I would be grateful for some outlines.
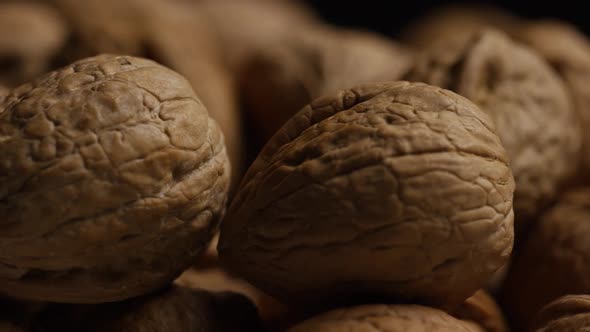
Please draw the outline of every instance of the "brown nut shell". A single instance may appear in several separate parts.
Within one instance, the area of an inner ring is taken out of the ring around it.
[[[528,48],[512,41],[502,33],[494,30],[482,30],[451,36],[440,40],[423,53],[409,79],[448,88],[478,104],[494,121],[497,131],[508,154],[516,183],[514,198],[514,209],[517,221],[516,230],[524,228],[558,192],[561,185],[576,173],[581,145],[581,135],[578,118],[570,104],[569,96],[561,80],[541,57]]]
[[[48,71],[52,59],[66,42],[66,27],[58,12],[48,6],[42,4],[20,1],[0,3],[0,86],[2,83],[12,86],[24,83]]]
[[[416,305],[365,305],[362,306],[336,310],[314,317],[291,328],[286,332],[363,332],[367,331],[384,332],[484,332],[478,327],[455,318],[440,310]]]
[[[225,208],[230,172],[222,134],[186,80],[178,74],[149,60],[125,56],[102,55],[77,62],[12,91],[0,106],[0,256],[0,293],[29,299],[80,303],[113,301],[143,294],[167,284],[180,274],[207,245]]]
[[[574,27],[566,23],[554,21],[539,21],[520,25],[518,29],[514,29],[513,34],[520,40],[528,45],[545,58],[561,77],[565,83],[572,97],[575,108],[582,121],[583,133],[582,167],[581,175],[589,181],[590,163],[590,43],[585,35]]]
[[[215,293],[178,287],[174,287],[157,293],[121,302],[92,305],[66,304],[52,304],[35,319],[31,332],[50,332],[54,331],[75,332],[79,331],[98,332],[108,331],[113,332],[154,332],[158,331],[209,332],[233,332],[237,331],[252,332],[261,332],[262,328],[255,308],[251,302],[242,295],[229,292]]]
[[[482,290],[478,290],[475,294],[468,299],[451,313],[455,317],[465,321],[470,321],[482,327],[483,330],[487,332],[508,332],[509,330],[503,314],[500,308],[494,299],[486,292]]]
[[[220,258],[240,275],[261,289],[285,301],[304,301],[312,304],[384,297],[398,301],[418,301],[441,306],[458,305],[475,292],[507,259],[512,249],[513,233],[512,195],[514,183],[505,152],[488,116],[471,102],[449,91],[423,84],[394,82],[369,84],[317,99],[300,111],[275,134],[249,169],[222,225],[219,247]]]
[[[371,82],[399,80],[411,67],[410,52],[396,42],[369,32],[319,28],[299,36],[295,36],[273,47],[263,48],[251,56],[245,63],[240,74],[240,89],[245,106],[258,133],[265,142],[291,117],[304,106],[317,97],[333,93],[340,89]]]
[[[590,295],[568,295],[559,298],[544,307],[536,316],[534,326],[531,331],[540,332],[557,332],[580,331],[586,331],[590,329]]]
[[[529,235],[510,267],[505,285],[502,291],[502,300],[504,307],[521,331],[527,328],[536,312],[544,306],[558,297],[570,294],[590,294],[590,288],[590,265],[586,263],[590,258],[590,245],[588,238],[590,231],[590,188],[585,187],[577,189],[563,195],[555,206],[544,214]]]

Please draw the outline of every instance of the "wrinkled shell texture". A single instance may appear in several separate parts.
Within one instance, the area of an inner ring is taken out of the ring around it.
[[[473,322],[484,328],[485,332],[505,332],[509,331],[503,314],[500,308],[492,297],[484,291],[479,290],[456,309],[452,313],[453,316],[460,319]]]
[[[487,115],[469,101],[449,91],[421,84],[398,82],[366,85],[317,99],[287,122],[266,146],[248,171],[221,227],[219,255],[230,267],[258,287],[286,301],[310,300],[315,304],[327,299],[333,303],[342,298],[384,297],[400,300],[413,300],[442,306],[459,304],[479,288],[491,274],[504,264],[511,251],[513,239],[512,195],[514,184],[505,153]]]
[[[255,125],[263,132],[263,138],[268,139],[293,115],[312,100],[320,96],[332,93],[345,88],[371,82],[399,80],[411,67],[410,52],[401,46],[385,38],[366,32],[333,30],[325,28],[318,28],[313,33],[305,34],[288,39],[284,43],[263,49],[249,58],[240,75],[240,84],[243,98]]]
[[[64,304],[52,304],[35,318],[31,332],[51,332],[55,331],[72,332],[84,331],[93,332],[152,332],[167,331],[174,332],[178,331],[195,332],[233,332],[237,331],[252,332],[258,332],[262,331],[255,307],[244,296],[230,292],[220,293],[210,293],[205,291],[174,287],[174,288],[143,297],[122,302],[94,305]]]
[[[590,296],[586,295],[569,295],[557,299],[546,306],[537,314],[534,326],[533,331],[538,332],[565,332],[570,331],[585,332],[590,331]]]
[[[306,321],[288,330],[288,332],[364,332],[368,331],[375,332],[484,332],[481,329],[452,317],[446,313],[436,309],[414,305],[367,305],[345,309],[335,310]]]
[[[541,21],[522,25],[515,33],[516,37],[526,43],[547,60],[563,79],[573,99],[574,106],[582,120],[583,132],[583,150],[581,154],[583,165],[582,175],[589,179],[588,172],[590,168],[590,44],[585,35],[568,24],[551,21]]]
[[[229,182],[230,171],[222,134],[185,79],[176,73],[151,61],[133,57],[104,55],[80,61],[13,90],[0,105],[0,228],[0,293],[32,299],[71,302],[97,302],[117,300],[141,294],[161,286],[178,276],[206,246],[224,209]]]
[[[547,212],[540,220],[521,249],[510,268],[503,293],[503,300],[506,309],[523,328],[527,326],[535,313],[543,306],[560,296],[571,294],[590,294],[590,268],[588,262],[590,258],[590,243],[588,239],[590,232],[590,188],[581,188],[563,195],[557,205]]]
[[[560,185],[571,177],[576,170],[580,150],[581,134],[576,114],[571,106],[568,94],[560,79],[540,57],[527,48],[513,42],[502,33],[492,30],[484,30],[466,34],[451,36],[440,40],[423,53],[409,79],[448,88],[478,104],[494,120],[497,131],[508,154],[516,183],[514,206],[518,230],[540,211],[543,206],[556,195]]]
[[[12,2],[0,3],[0,84],[17,85],[25,82],[45,72],[51,59],[60,49],[66,40],[66,29],[59,14],[49,7],[39,4]]]

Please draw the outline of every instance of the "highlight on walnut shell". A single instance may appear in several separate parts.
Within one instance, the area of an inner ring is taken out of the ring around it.
[[[579,331],[587,331],[590,327],[590,295],[568,295],[559,298],[547,305],[537,314],[531,331],[538,332],[556,332]]]
[[[51,304],[43,311],[34,318],[32,331],[86,331],[90,332],[167,331],[232,332],[238,331],[251,332],[260,332],[262,330],[255,306],[244,296],[232,292],[212,293],[201,290],[195,290],[179,287],[174,287],[152,294],[121,302],[88,305],[74,304]]]
[[[501,309],[493,298],[486,292],[482,290],[478,290],[474,295],[470,297],[458,307],[451,312],[453,316],[462,320],[472,322],[482,327],[485,332],[509,332],[508,326]]]
[[[560,79],[540,56],[525,46],[512,41],[503,33],[493,30],[478,30],[455,35],[440,39],[418,57],[416,66],[407,79],[448,88],[476,103],[494,120],[497,131],[508,154],[516,183],[514,206],[517,230],[524,229],[550,200],[556,196],[564,182],[568,181],[576,173],[581,146],[581,133],[578,119],[572,107],[567,90]]]
[[[152,61],[128,56],[101,55],[83,60],[48,74],[33,82],[14,89],[0,105],[0,216],[0,293],[28,299],[78,303],[115,301],[143,294],[167,284],[180,274],[207,245],[224,210],[229,183],[230,170],[221,132],[193,91],[189,83],[180,75]]]
[[[55,57],[65,43],[67,35],[66,28],[59,13],[46,4],[22,2],[0,2],[0,61],[2,65],[0,69],[0,85],[5,84],[11,86],[21,84],[44,73],[50,65],[51,60]]]
[[[287,330],[287,332],[338,332],[342,331],[355,332],[373,331],[388,332],[484,332],[479,326],[455,318],[440,310],[418,305],[365,305],[351,308],[334,310],[303,322]]]
[[[265,142],[293,115],[312,100],[320,96],[332,93],[345,88],[369,82],[399,80],[411,67],[410,51],[393,41],[370,32],[323,28],[318,28],[312,32],[289,38],[282,43],[258,50],[245,61],[239,76],[240,90],[245,107],[258,133]]]
[[[314,304],[345,302],[379,298],[414,301],[447,307],[459,304],[476,291],[507,260],[512,248],[513,232],[512,196],[514,183],[505,152],[488,116],[470,101],[449,91],[423,84],[395,82],[369,84],[317,99],[300,111],[275,134],[249,169],[221,226],[219,257],[234,271],[258,287],[281,300]]]
[[[520,331],[528,328],[535,313],[548,303],[561,296],[572,294],[590,294],[590,282],[588,278],[590,267],[585,263],[590,257],[590,245],[588,238],[590,231],[590,188],[586,187],[573,190],[563,195],[553,208],[545,213],[528,236],[527,240],[522,246],[510,267],[502,293],[502,304]]]

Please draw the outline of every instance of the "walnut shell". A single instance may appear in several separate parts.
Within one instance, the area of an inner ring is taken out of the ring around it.
[[[528,327],[535,313],[551,301],[561,296],[571,294],[590,294],[590,281],[587,277],[590,273],[590,266],[586,263],[590,258],[590,244],[587,239],[590,232],[590,188],[579,188],[563,195],[555,206],[541,217],[535,228],[531,232],[510,267],[505,285],[502,291],[504,307],[522,331]]]
[[[514,198],[514,207],[517,223],[517,230],[525,227],[558,192],[561,185],[575,173],[579,157],[581,138],[579,122],[570,102],[568,94],[561,80],[538,55],[528,48],[512,41],[502,33],[494,30],[482,30],[448,37],[435,43],[421,55],[409,79],[448,88],[476,103],[491,116],[495,123],[497,131],[508,154],[516,183]]]
[[[531,331],[540,332],[556,332],[579,331],[588,331],[590,328],[590,295],[569,295],[561,297],[547,305],[537,314],[535,321],[534,327]]]
[[[583,132],[582,168],[582,176],[588,177],[590,167],[590,43],[586,37],[572,26],[565,23],[553,21],[539,21],[531,23],[523,24],[513,31],[515,37],[527,44],[545,58],[561,77],[565,83],[572,97],[576,109],[582,121]]]
[[[427,307],[415,305],[366,305],[357,307],[335,310],[310,319],[291,328],[286,332],[338,332],[342,331],[355,332],[373,331],[380,332],[484,332],[480,328],[452,317],[443,311]]]
[[[20,84],[48,71],[52,59],[66,42],[66,29],[61,17],[56,11],[46,5],[22,2],[0,3],[0,83],[12,86]]]
[[[482,290],[479,290],[452,312],[453,316],[462,320],[473,322],[482,327],[485,332],[508,332],[509,330],[503,314],[496,302],[489,294]]]
[[[511,252],[513,240],[512,194],[514,183],[504,150],[487,115],[471,102],[449,91],[426,85],[397,82],[369,84],[317,99],[300,111],[275,134],[249,169],[222,225],[218,249],[221,259],[241,276],[268,293],[286,301],[297,301],[315,304],[381,297],[398,300],[410,300],[445,306],[458,305],[479,288],[491,274],[504,264]]]
[[[50,332],[54,331],[75,332],[79,331],[98,332],[106,331],[113,332],[154,332],[159,331],[208,332],[233,332],[237,331],[252,332],[258,332],[262,331],[255,307],[244,296],[229,292],[221,293],[210,293],[204,291],[175,287],[174,288],[146,296],[121,302],[92,305],[60,304],[52,304],[34,320],[31,332]]]
[[[23,298],[61,302],[99,302],[119,300],[142,294],[167,284],[180,274],[207,245],[225,208],[230,172],[222,134],[185,79],[176,73],[151,61],[127,56],[102,55],[77,62],[12,91],[0,106],[0,231],[0,293]]]
[[[398,80],[411,68],[410,52],[393,41],[368,32],[318,28],[309,33],[286,40],[280,44],[261,49],[250,57],[245,63],[240,74],[240,89],[244,103],[261,138],[265,142],[293,115],[312,100],[320,96],[336,92],[338,90],[361,84],[379,81]]]

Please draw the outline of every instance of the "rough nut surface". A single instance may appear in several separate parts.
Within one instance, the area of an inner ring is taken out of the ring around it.
[[[533,331],[538,332],[557,332],[580,331],[590,331],[590,295],[569,295],[561,297],[547,305],[536,315]]]
[[[308,33],[293,37],[280,44],[261,49],[247,60],[240,75],[240,89],[246,107],[252,119],[253,124],[261,131],[261,137],[265,142],[293,115],[312,100],[320,96],[333,93],[341,89],[372,82],[399,80],[411,67],[410,52],[400,45],[381,36],[366,32],[318,28]]]
[[[51,332],[55,331],[74,332],[80,331],[97,332],[158,332],[163,331],[178,332],[234,332],[238,331],[251,332],[258,332],[262,331],[255,307],[244,296],[229,292],[219,293],[211,293],[200,290],[194,290],[178,287],[173,288],[147,296],[122,302],[100,304],[96,305],[52,304],[36,318],[29,332]]]
[[[416,305],[366,305],[344,309],[335,310],[310,319],[291,328],[286,332],[363,332],[368,331],[377,332],[483,332],[482,329],[457,319],[440,310]]]
[[[450,89],[476,103],[491,116],[495,123],[497,131],[508,154],[516,183],[514,202],[517,230],[525,226],[557,193],[561,184],[572,176],[576,170],[579,158],[581,136],[578,119],[570,103],[569,96],[562,82],[541,57],[526,47],[511,41],[506,35],[494,30],[483,30],[451,36],[440,40],[423,53],[409,79],[428,83]]]
[[[503,303],[506,310],[514,319],[515,323],[523,329],[527,327],[535,313],[551,301],[561,296],[571,294],[590,294],[590,281],[588,277],[590,273],[590,243],[588,239],[590,232],[590,188],[584,187],[570,192],[562,196],[558,203],[542,217],[530,234],[527,241],[520,250],[509,270],[503,293]]]
[[[308,301],[313,304],[380,297],[401,301],[410,300],[444,306],[458,304],[474,293],[491,274],[504,264],[512,249],[513,237],[512,195],[514,184],[506,155],[487,115],[471,102],[449,91],[423,84],[397,82],[369,84],[317,99],[294,116],[268,143],[248,171],[221,227],[219,255],[230,267],[258,287],[286,301]]]
[[[572,97],[575,108],[582,121],[583,135],[582,166],[581,175],[589,180],[590,162],[590,43],[586,37],[572,26],[560,22],[550,21],[541,21],[521,25],[513,34],[520,40],[526,43],[544,57],[559,74],[565,83]]]
[[[230,170],[221,132],[184,78],[176,73],[151,61],[134,57],[103,55],[77,62],[12,91],[0,105],[0,264],[0,293],[24,298],[62,302],[98,302],[118,300],[138,295],[160,287],[177,277],[206,246],[224,209],[229,182]]]
[[[41,4],[29,3],[24,2],[12,2],[0,3],[0,84],[17,85],[25,82],[48,71],[51,59],[60,49],[66,41],[66,28],[59,14],[51,8]]]
[[[482,327],[485,332],[505,332],[509,331],[505,318],[500,308],[495,301],[489,294],[482,290],[479,290],[451,313],[453,316],[462,320],[473,322]]]

